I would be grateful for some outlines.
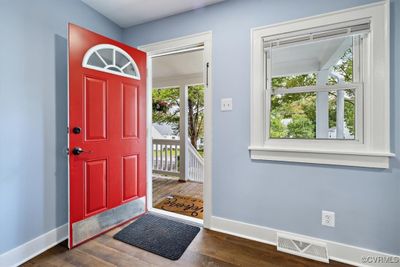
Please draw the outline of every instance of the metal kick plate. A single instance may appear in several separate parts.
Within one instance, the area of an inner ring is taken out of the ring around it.
[[[76,246],[76,245],[97,235],[127,220],[135,217],[145,212],[145,196],[135,200],[114,208],[98,214],[81,221],[77,222],[72,225],[72,242],[72,246]]]

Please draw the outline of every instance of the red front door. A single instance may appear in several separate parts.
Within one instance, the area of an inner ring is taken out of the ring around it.
[[[70,23],[69,28],[69,160],[70,167],[69,186],[69,246],[73,247],[87,240],[145,212],[146,178],[146,54],[141,51],[74,25]]]

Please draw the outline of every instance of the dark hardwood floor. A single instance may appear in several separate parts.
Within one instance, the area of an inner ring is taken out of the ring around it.
[[[182,256],[178,261],[172,261],[113,239],[112,236],[124,227],[119,227],[82,245],[72,250],[68,250],[63,244],[58,245],[31,260],[23,265],[27,267],[32,266],[50,267],[61,266],[93,266],[97,267],[104,266],[178,266],[186,267],[191,266],[283,266],[287,267],[294,266],[298,267],[303,266],[327,266],[329,265],[276,251],[276,247],[208,230],[202,229]],[[341,263],[331,261],[330,266],[349,266]]]
[[[202,229],[182,256],[178,261],[172,261],[116,240],[111,237],[125,226],[121,226],[72,250],[68,250],[65,242],[56,246],[27,262],[22,266],[38,266],[42,267],[71,266],[143,266],[180,266],[184,267],[195,266],[268,266],[302,267],[327,266],[329,265],[276,251],[276,247],[213,231]],[[189,182],[181,183],[176,180],[159,177],[153,177],[153,205],[158,202],[164,197],[171,194],[186,195],[202,199],[203,189],[202,183]],[[349,266],[336,262],[331,262],[330,266]]]

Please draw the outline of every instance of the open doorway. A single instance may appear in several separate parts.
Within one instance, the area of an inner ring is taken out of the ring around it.
[[[203,202],[204,160],[204,100],[205,86],[203,82],[203,61],[204,49],[200,46],[195,49],[185,50],[180,50],[164,55],[157,56],[152,58],[152,171],[152,204],[153,208],[202,220],[204,211]]]
[[[147,192],[148,196],[147,207],[149,211],[198,223],[208,228],[210,224],[211,216],[211,153],[212,149],[211,134],[212,103],[211,84],[211,52],[212,36],[211,32],[207,32],[151,44],[139,48],[147,52],[148,73],[147,114],[148,141],[147,150],[152,152],[147,154]]]

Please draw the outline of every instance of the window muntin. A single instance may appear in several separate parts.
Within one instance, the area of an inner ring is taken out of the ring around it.
[[[361,123],[362,114],[356,114],[363,110],[355,105],[362,105],[359,100],[362,96],[362,85],[360,78],[361,59],[360,54],[361,39],[367,35],[369,24],[363,24],[356,28],[332,29],[328,32],[324,31],[277,40],[270,40],[264,43],[265,51],[266,90],[268,95],[267,100],[270,108],[267,112],[267,139],[328,139],[351,140],[359,139],[362,133]],[[355,34],[351,29],[359,31]]]
[[[88,50],[85,55],[83,59],[82,66],[88,68],[97,70],[118,75],[135,79],[140,79],[140,74],[137,66],[135,62],[128,53],[127,53],[120,48],[119,47],[107,44],[101,44],[93,47]]]

